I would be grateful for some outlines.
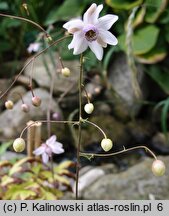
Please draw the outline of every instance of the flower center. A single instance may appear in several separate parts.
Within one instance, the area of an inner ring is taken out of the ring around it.
[[[85,26],[83,30],[84,34],[85,34],[85,38],[89,41],[91,42],[96,40],[97,38],[98,32],[95,26],[94,25],[90,25],[90,24],[86,26]]]

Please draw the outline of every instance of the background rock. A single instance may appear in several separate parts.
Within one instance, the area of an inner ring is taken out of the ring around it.
[[[126,55],[124,54],[119,54],[113,61],[113,62],[110,67],[108,73],[108,79],[112,87],[118,95],[120,98],[118,99],[112,95],[111,96],[109,91],[108,97],[113,98],[111,99],[115,102],[114,107],[114,108],[118,117],[121,118],[124,116],[120,114],[123,112],[129,115],[136,115],[141,107],[141,103],[136,103],[136,99],[132,85],[131,78],[131,72],[129,67],[127,63]],[[142,69],[140,65],[137,66],[138,72],[138,82],[140,86],[143,91],[143,99],[145,99],[147,95],[147,92],[145,86],[145,77]],[[142,98],[138,98],[138,99],[142,99]]]
[[[124,199],[128,200],[149,199],[149,194],[153,195],[157,199],[169,199],[169,167],[167,166],[169,163],[169,157],[163,157],[159,158],[162,159],[166,165],[166,174],[161,177],[154,177],[151,171],[151,167],[153,160],[151,159],[147,159],[140,163],[130,168],[126,171],[116,174],[111,174],[105,175],[101,177],[87,188],[84,191],[81,198],[83,199],[104,200],[117,200]]]
[[[0,116],[0,133],[2,137],[9,138],[16,138],[17,135],[21,133],[22,129],[26,126],[26,123],[30,120],[42,120],[46,119],[46,113],[48,108],[49,100],[49,94],[46,90],[40,89],[35,89],[34,92],[35,95],[41,98],[42,102],[40,107],[36,107],[32,106],[31,102],[31,98],[32,98],[31,92],[29,92],[25,95],[23,97],[24,102],[30,105],[30,112],[28,113],[24,113],[21,109],[21,100],[17,102],[12,110],[5,110]],[[56,102],[52,99],[51,106],[51,110],[60,113],[62,116],[62,113],[59,107]],[[59,128],[63,128],[61,124],[60,123]]]
[[[69,94],[71,94],[77,92],[78,88],[77,89],[77,84],[79,72],[79,62],[75,60],[73,61],[69,61],[63,62],[64,66],[69,68],[71,72],[71,73],[70,77],[64,77],[60,72],[61,67],[60,66],[60,62],[58,62],[57,58],[56,53],[52,56],[54,56],[54,61],[56,65],[56,66],[52,64],[51,58],[48,54],[44,54],[38,57],[35,62],[34,64],[33,75],[33,79],[38,85],[39,86],[48,89],[50,89],[51,84],[51,80],[53,76],[53,72],[54,73],[56,74],[55,78],[54,89],[54,94],[59,94],[65,92],[67,89]],[[26,69],[24,73],[25,75],[29,77],[31,72],[31,63]],[[47,62],[48,70],[45,68],[44,59]],[[72,87],[73,82],[75,85],[75,87]]]

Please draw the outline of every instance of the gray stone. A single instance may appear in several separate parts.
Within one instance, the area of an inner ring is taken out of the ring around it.
[[[19,101],[15,104],[13,109],[11,110],[5,110],[0,116],[0,136],[7,138],[16,138],[17,135],[21,133],[22,129],[26,126],[26,123],[30,120],[42,120],[46,119],[46,115],[48,107],[49,101],[49,94],[46,90],[40,89],[35,89],[34,92],[35,95],[41,98],[42,102],[40,107],[35,107],[31,104],[31,100],[32,96],[30,91],[23,97],[24,102],[28,104],[30,107],[30,112],[28,113],[24,113],[21,109],[21,101]],[[51,110],[62,114],[60,109],[57,103],[53,100],[52,99],[51,106]]]
[[[163,160],[166,165],[166,174],[161,177],[156,177],[152,174],[151,170],[151,166],[153,161],[152,159],[146,159],[142,162],[130,168],[126,171],[116,174],[110,174],[99,177],[95,182],[85,189],[82,195],[82,199],[86,199],[101,200],[99,199],[108,200],[117,200],[124,199],[129,200],[148,199],[153,196],[156,199],[169,199],[169,165],[168,167],[169,161],[169,156],[167,157],[162,157],[159,159]]]
[[[63,62],[64,66],[69,68],[71,72],[71,73],[70,77],[65,77],[60,73],[61,69],[60,64],[57,59],[56,53],[53,54],[54,58],[54,62],[56,63],[56,66],[52,64],[51,57],[47,54],[40,55],[35,61],[32,76],[33,74],[33,80],[41,87],[48,89],[50,89],[51,84],[51,80],[54,79],[54,94],[59,94],[64,92],[68,90],[68,93],[71,94],[77,92],[78,88],[77,87],[77,83],[79,75],[79,62],[74,60],[75,61],[69,61]],[[25,70],[24,74],[29,77],[30,77],[31,73],[31,63]],[[47,63],[48,71],[45,67],[44,60],[44,58]],[[75,87],[74,88],[73,83],[75,83]]]
[[[9,92],[8,95],[8,99],[11,99],[14,103],[22,99],[21,98],[20,96],[24,97],[23,96],[25,95],[26,91],[26,89],[22,86],[18,85],[20,86],[13,87]]]
[[[126,128],[124,124],[118,121],[110,115],[104,115],[104,113],[101,115],[91,116],[90,119],[90,121],[94,123],[104,130],[104,131],[108,138],[112,139],[115,144],[114,147],[114,149],[123,147],[124,143],[126,145],[128,142],[130,138],[128,135],[127,131],[126,133]],[[83,136],[82,143],[82,147],[86,147],[93,144],[94,143],[98,143],[98,146],[100,146],[100,143],[103,138],[103,134],[94,126],[88,123],[84,123],[82,126],[82,138]],[[77,128],[76,131],[77,133]]]
[[[92,169],[85,173],[84,175],[80,176],[78,184],[78,190],[79,196],[81,196],[83,191],[89,186],[102,176],[104,176],[105,172],[101,169],[99,168],[96,168]],[[74,183],[73,190],[75,194],[75,192],[76,186]]]
[[[122,54],[119,54],[113,61],[113,62],[110,67],[108,73],[108,77],[110,84],[120,98],[118,100],[113,94],[108,96],[114,98],[115,106],[115,110],[117,109],[116,113],[119,110],[120,114],[116,114],[120,117],[122,112],[124,111],[125,112],[123,113],[136,115],[140,109],[141,105],[140,103],[136,103],[136,97],[132,86],[132,82],[131,71],[127,63],[126,55]],[[139,64],[137,68],[138,70],[138,82],[142,90],[144,100],[146,96],[145,86],[144,88],[143,86],[144,82],[145,84],[145,79],[143,71],[141,66]],[[139,99],[138,97],[137,100],[142,99],[141,95]],[[117,104],[119,106],[116,108]],[[121,107],[122,111],[120,109]]]
[[[10,80],[8,79],[0,79],[0,95],[8,88],[10,84]],[[5,101],[4,99],[0,99],[0,107],[2,107],[4,105]]]

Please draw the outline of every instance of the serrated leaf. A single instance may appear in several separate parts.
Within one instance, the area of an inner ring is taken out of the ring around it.
[[[40,172],[40,174],[43,178],[47,179],[52,178],[52,172],[50,171],[44,171]]]
[[[38,165],[34,166],[31,168],[32,172],[34,172],[37,176],[42,168],[42,164],[36,164]]]
[[[60,176],[56,174],[54,175],[54,179],[61,183],[69,186],[70,184],[69,180],[64,177]]]
[[[11,185],[8,189],[6,193],[6,194],[5,198],[8,199],[17,200],[15,199],[23,200],[28,199],[32,198],[31,199],[37,196],[37,193],[31,189],[34,185],[37,185],[37,183],[31,182],[25,182],[27,183],[23,183],[18,185]],[[29,187],[30,189],[28,189]]]
[[[16,173],[20,172],[22,169],[22,165],[28,162],[31,162],[32,160],[36,160],[32,157],[26,157],[16,162],[10,170],[9,173],[10,177],[11,176]]]
[[[1,182],[1,186],[3,187],[8,185],[9,184],[13,183],[14,181],[14,179],[13,178],[6,175],[2,177]]]
[[[75,164],[71,161],[65,161],[59,164],[59,165],[55,167],[55,171],[57,172],[57,170],[66,169],[74,165]]]
[[[9,161],[5,160],[6,161],[0,161],[0,169],[2,169],[4,167],[8,166],[12,166],[12,165]]]
[[[106,0],[106,3],[111,7],[114,9],[120,9],[129,10],[136,6],[141,5],[141,2],[142,4],[143,0],[134,0],[136,1],[130,0]]]

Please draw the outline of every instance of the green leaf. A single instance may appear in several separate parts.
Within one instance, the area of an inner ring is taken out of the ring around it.
[[[14,181],[14,179],[6,175],[2,177],[1,182],[1,186],[3,187],[8,185],[9,184],[13,183]]]
[[[145,2],[146,10],[146,14],[145,18],[146,22],[153,23],[157,22],[156,21],[164,10],[165,10],[168,2],[168,0],[153,0],[153,3],[152,0],[146,0]]]
[[[61,21],[71,19],[69,18],[80,16],[83,11],[83,10],[85,6],[80,2],[82,1],[76,0],[65,0],[61,6],[57,9],[58,8],[54,8],[49,14],[45,22],[46,25],[52,24],[57,21]]]
[[[5,2],[1,2],[0,5],[0,10],[7,10],[8,8],[8,4]]]
[[[42,165],[41,164],[37,164],[37,165],[32,167],[31,169],[37,176],[39,174],[41,169],[42,169]]]
[[[6,143],[2,143],[0,146],[0,155],[3,155],[12,144],[12,142],[8,142]]]
[[[136,56],[137,60],[141,63],[148,64],[154,64],[163,60],[167,55],[167,51],[165,47],[161,46],[156,45],[158,46],[155,47],[147,53],[142,55],[138,55]]]
[[[36,183],[29,181],[25,182],[27,183],[23,183],[16,185],[11,185],[8,189],[5,196],[5,199],[9,199],[14,200],[18,199],[20,200],[33,199],[37,196],[37,192],[33,191],[33,189],[35,189],[39,188],[39,185]]]
[[[167,71],[163,71],[158,67],[153,65],[147,69],[146,72],[153,80],[157,82],[160,87],[162,88],[165,93],[169,94],[169,72]]]
[[[11,176],[16,173],[20,172],[22,169],[22,165],[33,160],[35,160],[31,157],[26,157],[22,159],[21,159],[15,163],[11,169],[10,168],[9,175]]]
[[[143,27],[135,31],[133,37],[132,42],[133,40],[133,52],[135,55],[139,55],[144,54],[150,51],[155,45],[157,41],[159,33],[160,30],[155,26],[153,25],[149,25],[144,27]],[[117,39],[119,39],[119,43],[120,47],[124,50],[126,50],[126,46],[125,42],[126,38],[125,36],[127,36],[123,34]]]
[[[136,6],[141,5],[141,2],[142,4],[143,0],[134,0],[136,1],[130,0],[106,0],[106,3],[114,9],[120,9],[129,10]]]
[[[134,28],[143,23],[146,12],[146,8],[145,7],[141,7],[138,11],[138,13],[137,13],[133,23],[133,26]]]
[[[15,28],[21,26],[21,23],[22,21],[14,19],[5,18],[2,22],[1,25],[2,28]]]

